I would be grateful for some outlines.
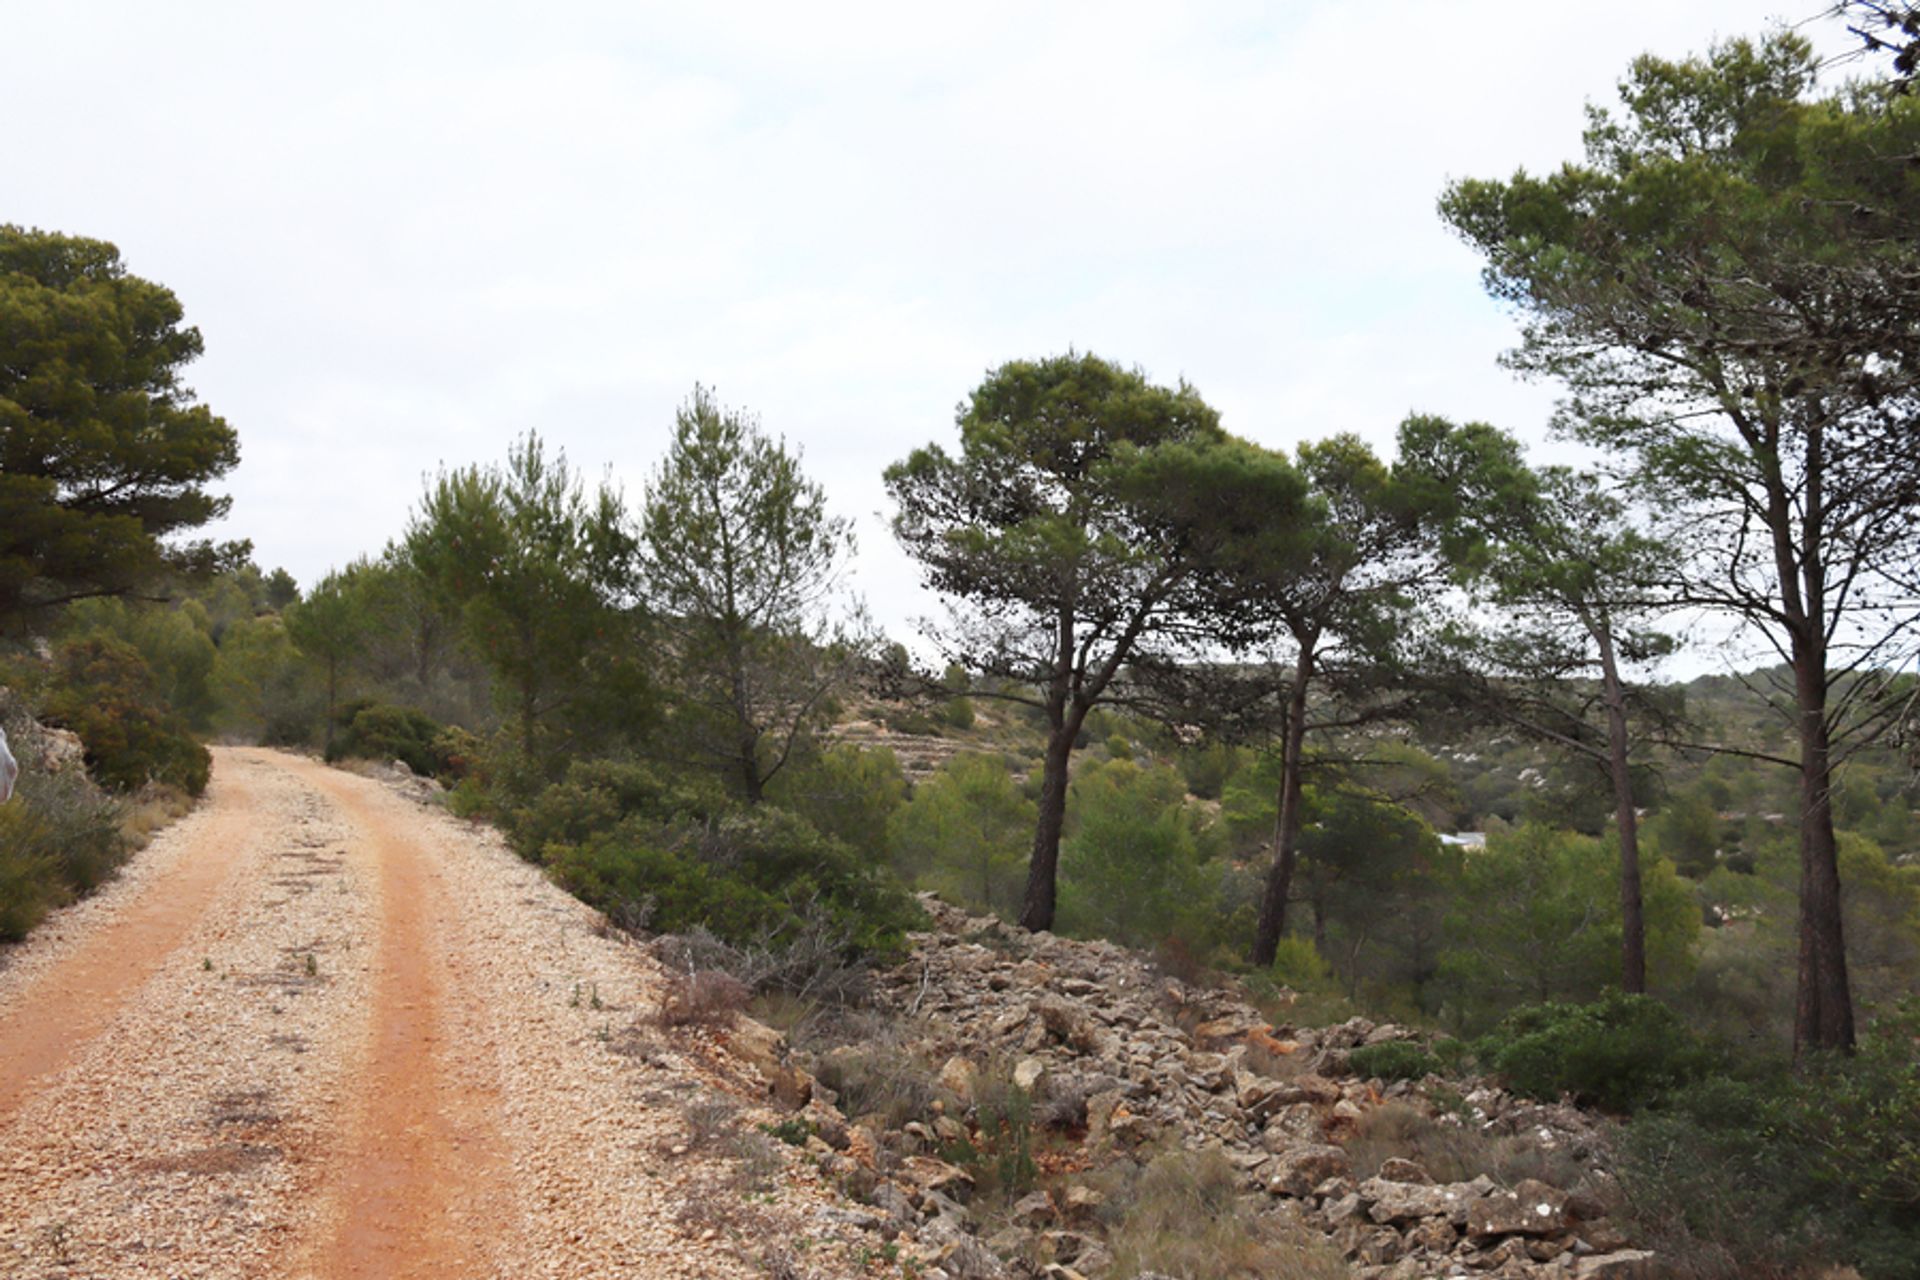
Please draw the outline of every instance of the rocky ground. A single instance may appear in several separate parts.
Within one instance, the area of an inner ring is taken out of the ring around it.
[[[866,1227],[921,1259],[923,1276],[1045,1275],[1055,1280],[1116,1274],[1111,1240],[1125,1225],[1108,1200],[1113,1170],[1180,1151],[1216,1150],[1238,1175],[1236,1214],[1272,1221],[1318,1256],[1338,1255],[1354,1275],[1402,1280],[1443,1276],[1552,1277],[1617,1280],[1658,1274],[1654,1255],[1632,1247],[1608,1215],[1615,1196],[1602,1127],[1573,1107],[1528,1104],[1493,1089],[1359,1079],[1348,1067],[1351,1050],[1413,1034],[1360,1019],[1319,1031],[1273,1025],[1234,991],[1195,986],[1160,973],[1142,957],[1111,945],[1033,935],[926,900],[936,929],[918,937],[912,959],[880,976],[877,1004],[888,1015],[846,1042],[794,1056],[814,1077],[815,1152],[821,1168],[872,1207]],[[1031,1147],[1034,1174],[1013,1186],[983,1187],[1012,1136]],[[1007,1099],[1031,1100],[1025,1137],[1010,1133]],[[915,1085],[910,1063],[932,1077]]]

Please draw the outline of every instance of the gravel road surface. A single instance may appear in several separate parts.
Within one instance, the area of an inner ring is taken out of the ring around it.
[[[808,1163],[789,1151],[761,1156],[758,1189],[741,1198],[735,1154],[686,1150],[688,1105],[732,1096],[750,1135],[758,1083],[714,1031],[661,1037],[645,1030],[663,978],[654,961],[504,848],[497,837],[385,782],[275,751],[221,748],[206,802],[156,841],[104,892],[59,914],[0,960],[0,1276],[79,1277],[687,1277],[763,1275],[768,1240],[799,1240],[831,1201]]]

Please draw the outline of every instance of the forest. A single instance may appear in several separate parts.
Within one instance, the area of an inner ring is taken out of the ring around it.
[[[1227,975],[1307,1019],[1392,1018],[1433,1032],[1433,1054],[1405,1070],[1477,1068],[1630,1116],[1639,1186],[1739,1274],[1757,1258],[1838,1257],[1870,1276],[1909,1276],[1920,1250],[1920,684],[1920,103],[1904,89],[1911,47],[1876,35],[1891,71],[1829,91],[1805,42],[1780,34],[1681,60],[1639,59],[1563,168],[1450,184],[1437,214],[1483,260],[1485,285],[1522,323],[1510,368],[1561,390],[1553,433],[1592,461],[1547,465],[1499,426],[1409,415],[1388,455],[1345,433],[1273,449],[1233,434],[1197,389],[1086,351],[1006,361],[965,392],[950,439],[907,450],[884,471],[893,533],[948,609],[916,636],[882,635],[859,602],[850,522],[777,430],[695,385],[640,493],[627,495],[540,431],[426,480],[400,537],[306,584],[197,534],[227,508],[213,488],[240,463],[240,433],[184,387],[201,340],[170,290],[133,274],[107,242],[0,227],[0,720],[25,764],[51,729],[77,734],[93,786],[28,766],[0,819],[0,941],[88,891],[209,783],[208,741],[271,744],[410,769],[626,931],[697,936],[769,1001],[833,1002],[923,921],[915,890],[1018,925],[1147,950],[1168,973]],[[1669,673],[1705,636],[1765,661],[1681,681]]]

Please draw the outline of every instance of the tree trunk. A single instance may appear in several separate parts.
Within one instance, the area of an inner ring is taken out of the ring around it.
[[[743,738],[738,748],[737,764],[745,798],[750,805],[758,805],[764,800],[765,782],[760,771],[757,758],[757,741],[752,738]]]
[[[1275,854],[1264,891],[1251,962],[1260,967],[1272,965],[1286,926],[1286,914],[1295,871],[1297,838],[1300,823],[1301,787],[1307,708],[1307,685],[1312,673],[1312,643],[1302,643],[1286,714],[1281,781],[1275,836]]]
[[[1779,482],[1770,488],[1768,520],[1773,529],[1782,608],[1790,631],[1800,749],[1801,795],[1800,833],[1801,875],[1794,1051],[1797,1060],[1806,1050],[1852,1051],[1856,1040],[1846,962],[1836,844],[1831,807],[1831,745],[1826,717],[1828,688],[1825,536],[1828,518],[1824,490],[1824,429],[1816,422],[1805,435],[1805,471],[1796,545],[1793,506]]]
[[[1620,678],[1611,629],[1603,623],[1589,626],[1599,648],[1608,728],[1608,770],[1614,794],[1620,847],[1620,895],[1622,918],[1622,990],[1633,995],[1646,992],[1645,926],[1637,834],[1637,815],[1629,762],[1629,743],[1625,692]]]
[[[1045,755],[1038,817],[1029,865],[1029,873],[1019,923],[1030,931],[1051,930],[1055,918],[1057,865],[1066,804],[1070,761],[1076,737],[1085,719],[1086,709],[1076,705],[1062,714],[1053,728]]]
[[[1799,955],[1794,1045],[1796,1059],[1809,1049],[1852,1052],[1856,1041],[1845,950],[1836,839],[1832,820],[1830,746],[1826,722],[1824,653],[1795,654],[1796,687],[1800,716],[1801,779]]]

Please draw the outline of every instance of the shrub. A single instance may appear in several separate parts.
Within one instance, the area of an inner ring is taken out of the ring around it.
[[[1405,1041],[1389,1041],[1383,1043],[1358,1047],[1349,1053],[1349,1067],[1355,1075],[1387,1081],[1419,1078],[1440,1072],[1442,1064],[1439,1059],[1416,1043]]]
[[[727,1026],[746,1006],[751,994],[744,983],[727,973],[708,970],[670,975],[666,982],[656,1016],[657,1024],[666,1027],[703,1026]]]
[[[344,733],[337,735],[325,755],[329,762],[352,757],[383,762],[399,759],[416,774],[436,778],[447,771],[448,760],[441,750],[442,727],[425,715],[409,709],[378,703],[361,703],[346,709]]]
[[[548,842],[540,853],[562,885],[627,928],[679,932],[701,925],[725,941],[771,947],[788,944],[812,929],[827,929],[847,956],[892,952],[919,918],[918,908],[885,869],[866,865],[844,844],[824,836],[795,815],[766,807],[727,813],[705,823],[628,818],[577,843]]]
[[[812,1071],[819,1082],[837,1096],[839,1109],[850,1119],[878,1114],[885,1128],[894,1129],[928,1114],[936,1092],[934,1071],[905,1048],[896,1035],[832,1050],[821,1057]]]
[[[151,670],[139,652],[127,643],[102,633],[65,642],[56,653],[53,684],[45,706],[47,722],[75,731],[84,742],[88,769],[101,785],[122,793],[133,793],[150,782],[163,782],[198,797],[210,779],[211,755],[160,702]]]
[[[886,748],[868,749],[840,743],[792,762],[769,784],[768,799],[801,816],[822,833],[844,842],[869,860],[878,863],[886,859],[888,822],[893,813],[905,802],[907,783],[894,752]]]
[[[717,797],[702,795],[696,788],[675,782],[643,763],[613,759],[597,759],[572,762],[561,781],[539,791],[529,802],[504,814],[504,824],[514,849],[529,860],[542,861],[549,846],[578,844],[636,817],[663,823],[681,815],[702,820],[721,806]]]
[[[1719,1055],[1697,1038],[1671,1009],[1650,997],[1612,992],[1587,1005],[1549,1003],[1517,1009],[1475,1047],[1480,1059],[1515,1091],[1544,1101],[1570,1094],[1576,1101],[1621,1113],[1639,1110],[1668,1091],[1700,1079],[1720,1065]]]
[[[35,769],[23,773],[14,801],[0,808],[0,942],[23,939],[48,911],[86,893],[108,879],[125,857],[126,843],[120,829],[121,806],[104,795],[78,770],[48,773]],[[25,747],[28,735],[15,726],[15,746]]]
[[[954,757],[914,789],[912,797],[889,816],[888,839],[897,867],[908,879],[970,909],[997,913],[1009,919],[1017,912],[1036,811],[1001,757],[977,753],[962,753]]]
[[[1621,1173],[1639,1229],[1651,1246],[1682,1262],[1702,1280],[1799,1275],[1814,1265],[1852,1265],[1868,1280],[1912,1280],[1920,1271],[1920,1007],[1912,1002],[1869,1026],[1855,1057],[1814,1058],[1795,1076],[1781,1064],[1743,1079],[1713,1076],[1672,1093],[1666,1106],[1638,1118],[1626,1130]]]
[[[887,729],[898,734],[913,736],[938,736],[939,726],[933,716],[920,708],[908,706],[888,710],[882,713],[881,720]]]

